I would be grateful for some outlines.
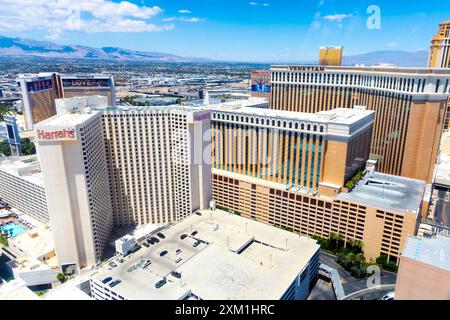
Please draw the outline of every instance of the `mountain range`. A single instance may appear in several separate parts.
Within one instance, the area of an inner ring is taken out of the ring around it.
[[[96,48],[78,45],[60,45],[52,42],[44,41],[38,41],[25,39],[0,36],[0,57],[37,58],[73,59],[94,60],[129,61],[166,62],[199,62],[212,61],[207,59],[184,57],[166,53],[138,51],[114,47],[108,47]],[[428,53],[424,51],[408,52],[407,51],[379,51],[343,57],[343,65],[351,65],[358,64],[371,65],[383,63],[401,66],[420,67],[426,66]]]

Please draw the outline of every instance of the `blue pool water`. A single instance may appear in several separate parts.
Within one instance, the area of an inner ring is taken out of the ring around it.
[[[0,230],[7,233],[10,237],[15,237],[22,233],[26,231],[26,229],[17,223],[12,222],[8,224],[0,227]]]

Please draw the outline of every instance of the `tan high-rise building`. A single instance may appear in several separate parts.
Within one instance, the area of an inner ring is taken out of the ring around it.
[[[438,33],[432,38],[429,53],[428,67],[437,68],[450,68],[450,21],[440,23]],[[448,129],[450,122],[450,98],[446,112],[446,118],[444,124],[444,129]]]
[[[446,21],[439,24],[439,29],[436,35],[432,38],[430,47],[429,54],[428,66],[434,68],[450,68],[450,21]]]
[[[343,48],[342,46],[322,46],[320,48],[319,61],[319,65],[328,66],[342,66]]]
[[[219,207],[250,218],[293,231],[302,235],[328,237],[330,233],[340,233],[345,240],[351,239],[363,241],[366,259],[375,259],[384,253],[390,261],[397,262],[407,237],[417,232],[425,185],[423,181],[374,172],[372,160],[362,178],[352,190],[345,188],[346,182],[352,179],[359,170],[364,169],[368,156],[374,117],[374,112],[357,107],[353,109],[337,109],[313,114],[248,108],[216,109],[212,114],[213,198]]]
[[[84,96],[106,96],[108,100],[108,104],[111,106],[116,106],[116,100],[114,78],[112,75],[93,74],[88,75],[62,75],[61,78],[63,90],[64,98],[68,98]]]
[[[372,139],[370,158],[378,161],[378,168],[381,172],[423,180],[431,183],[442,130],[450,87],[450,69],[375,67],[285,66],[272,66],[270,109],[313,113],[338,107],[351,108],[355,105],[364,105],[375,112],[375,121]]]
[[[39,122],[49,118],[56,114],[55,99],[61,98],[63,95],[60,75],[56,73],[42,73],[38,74],[22,74],[18,76],[17,81],[19,84],[21,91],[24,110],[25,129],[33,129],[34,125]]]

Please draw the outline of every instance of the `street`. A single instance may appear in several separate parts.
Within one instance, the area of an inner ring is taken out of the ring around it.
[[[367,279],[357,279],[353,277],[336,262],[336,257],[321,250],[320,262],[326,265],[337,270],[341,278],[342,285],[344,290],[345,294],[348,295],[354,292],[367,288]],[[397,274],[392,272],[382,271],[381,278],[381,285],[390,284],[395,284],[396,280]]]

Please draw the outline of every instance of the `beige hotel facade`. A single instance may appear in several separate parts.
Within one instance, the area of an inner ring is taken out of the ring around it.
[[[402,68],[386,66],[374,67],[312,66],[272,66],[270,109],[311,113],[338,108],[351,108],[355,105],[365,105],[370,110],[375,111],[375,121],[372,136],[370,158],[378,161],[378,171],[423,180],[431,183],[446,111],[447,101],[450,88],[450,69],[414,68]]]
[[[212,115],[212,156],[213,160],[212,181],[213,198],[219,206],[249,218],[287,229],[303,235],[328,237],[331,232],[342,234],[345,240],[352,239],[363,241],[366,259],[375,259],[382,254],[387,255],[389,260],[397,263],[408,235],[416,235],[425,185],[423,181],[375,172],[369,165],[363,178],[353,190],[348,190],[343,186],[357,171],[366,168],[375,113],[360,106],[352,109],[337,109],[315,113],[305,113],[244,108],[229,110],[213,110]]]

